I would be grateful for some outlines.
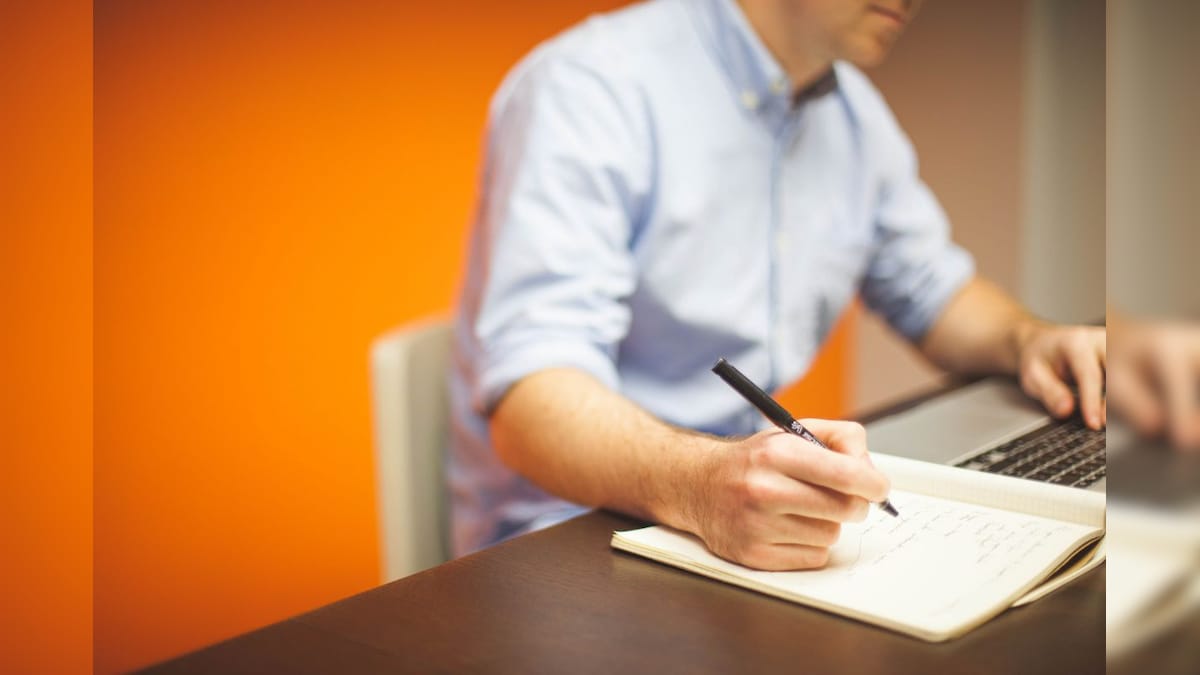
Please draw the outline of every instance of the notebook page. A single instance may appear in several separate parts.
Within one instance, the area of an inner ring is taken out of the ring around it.
[[[1019,607],[1036,601],[1055,591],[1094,569],[1106,561],[1107,557],[1107,543],[1106,538],[1102,538],[1095,543],[1085,548],[1084,552],[1055,572],[1041,584],[1035,587],[1013,603],[1012,607]]]
[[[897,490],[891,496],[903,518],[893,518],[875,509],[865,523],[845,525],[838,544],[832,548],[830,564],[819,570],[775,572],[752,570],[713,556],[695,536],[661,527],[614,533],[613,546],[732,583],[892,628],[930,640],[943,640],[986,620],[1002,610],[1097,531],[1087,526],[945,500]]]
[[[1105,494],[1042,482],[964,469],[878,453],[872,453],[872,462],[891,479],[893,488],[921,493],[942,498],[1035,515],[1103,528],[1105,524]]]

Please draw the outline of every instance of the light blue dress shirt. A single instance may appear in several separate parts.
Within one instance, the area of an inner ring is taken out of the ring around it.
[[[882,98],[866,77],[848,63],[835,65],[832,90],[793,103],[792,85],[732,0],[654,0],[590,19],[537,48],[507,75],[490,107],[485,163],[466,276],[457,315],[451,388],[453,421],[448,469],[453,499],[454,549],[460,554],[579,513],[583,509],[548,495],[500,463],[489,443],[486,417],[511,384],[550,366],[579,368],[670,424],[720,434],[748,434],[765,426],[759,414],[709,370],[718,357],[726,357],[767,390],[793,381],[806,371],[835,320],[856,294],[910,340],[920,338],[951,296],[973,275],[973,260],[950,240],[947,218],[918,175],[914,151]]]

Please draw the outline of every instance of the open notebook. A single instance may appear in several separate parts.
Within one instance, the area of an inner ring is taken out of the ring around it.
[[[839,542],[831,549],[830,564],[819,570],[772,572],[753,570],[715,557],[695,536],[659,526],[613,534],[613,547],[749,589],[871,623],[930,641],[941,641],[961,635],[1008,608],[1033,601],[1100,564],[1104,558],[1105,496],[1100,493],[877,454],[873,462],[892,480],[891,500],[902,516],[895,519],[874,508],[865,522],[844,525]]]

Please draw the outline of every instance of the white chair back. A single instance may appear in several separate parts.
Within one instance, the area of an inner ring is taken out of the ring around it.
[[[449,559],[448,510],[443,463],[448,434],[449,410],[447,377],[450,357],[451,331],[448,321],[437,319],[406,325],[385,334],[374,341],[370,354],[375,443],[376,472],[383,579],[385,583],[441,563]]]

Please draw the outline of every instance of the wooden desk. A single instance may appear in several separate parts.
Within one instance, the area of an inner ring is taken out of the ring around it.
[[[1009,611],[957,640],[935,645],[727,585],[609,549],[611,531],[638,526],[639,522],[605,512],[594,512],[555,527],[522,537],[152,668],[153,673],[334,673],[457,672],[566,673],[755,673],[778,672],[841,673],[1101,673],[1104,668],[1104,566],[1031,606]]]
[[[151,668],[151,673],[452,673],[475,672],[576,674],[581,673],[735,673],[974,674],[1003,673],[1073,675],[1104,672],[1104,565],[1031,606],[1009,611],[955,641],[933,644],[734,587],[610,549],[611,532],[645,524],[607,512],[594,512],[546,530],[525,536]],[[950,385],[864,416],[866,421],[902,411],[954,388]]]

